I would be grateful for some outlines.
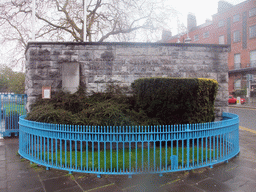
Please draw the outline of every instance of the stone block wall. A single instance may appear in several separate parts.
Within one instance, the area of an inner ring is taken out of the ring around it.
[[[229,46],[225,45],[191,44],[174,44],[152,43],[98,43],[48,42],[30,42],[27,47],[26,54],[26,79],[25,83],[28,100],[28,110],[30,109],[30,105],[34,102],[37,96],[41,94],[42,90],[42,86],[51,86],[51,91],[57,91],[63,89],[63,67],[68,65],[79,66],[79,80],[81,86],[85,86],[88,92],[95,91],[93,92],[104,91],[108,83],[115,83],[121,86],[128,85],[138,78],[147,77],[200,77],[216,79],[219,83],[219,89],[215,105],[217,117],[221,115],[223,111],[227,111],[228,89],[228,65],[227,67]]]

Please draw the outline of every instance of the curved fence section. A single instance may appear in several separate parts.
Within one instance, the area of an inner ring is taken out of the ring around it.
[[[104,127],[65,125],[61,125],[42,123],[26,120],[24,115],[20,117],[19,150],[19,154],[25,158],[38,164],[51,168],[66,170],[70,172],[79,172],[100,174],[124,174],[129,175],[145,173],[161,173],[189,170],[213,165],[227,160],[235,156],[239,153],[239,116],[229,113],[223,113],[223,120],[216,122],[197,124],[158,126]]]

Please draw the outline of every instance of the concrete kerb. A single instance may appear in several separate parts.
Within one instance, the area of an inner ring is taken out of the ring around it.
[[[256,109],[256,104],[254,105],[249,105],[243,104],[245,105],[230,105],[227,107],[234,108],[239,108],[252,109]]]

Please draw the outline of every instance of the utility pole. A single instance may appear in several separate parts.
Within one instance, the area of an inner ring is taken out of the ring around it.
[[[35,41],[35,0],[32,0],[32,41]]]
[[[87,20],[87,0],[84,0],[84,26],[83,37],[83,41],[86,42],[87,30],[87,24],[86,26]]]

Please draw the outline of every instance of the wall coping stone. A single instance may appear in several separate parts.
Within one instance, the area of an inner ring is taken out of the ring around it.
[[[39,48],[43,45],[67,45],[65,46],[74,45],[110,45],[108,46],[115,45],[123,45],[132,46],[130,45],[139,46],[160,46],[158,45],[164,46],[168,46],[187,47],[207,47],[226,48],[230,48],[230,45],[226,44],[201,44],[183,43],[160,43],[156,42],[152,43],[138,42],[28,42],[25,53],[26,53],[29,47],[39,47]]]

